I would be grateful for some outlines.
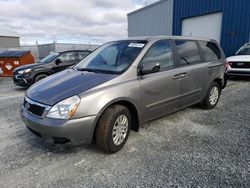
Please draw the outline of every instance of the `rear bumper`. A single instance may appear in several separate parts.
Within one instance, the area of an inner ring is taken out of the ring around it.
[[[41,138],[51,143],[67,144],[71,145],[82,144],[88,144],[92,142],[95,126],[98,116],[91,116],[77,119],[65,120],[54,119],[46,118],[39,118],[32,115],[28,112],[21,105],[21,110],[20,110],[23,121],[27,127],[32,133]]]
[[[246,69],[248,68],[243,69],[241,68],[242,69],[236,68],[230,68],[232,69],[228,69],[226,73],[228,77],[229,76],[250,76],[250,69]]]

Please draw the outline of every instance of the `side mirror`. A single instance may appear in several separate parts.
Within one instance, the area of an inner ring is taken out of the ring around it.
[[[158,63],[147,63],[143,65],[139,68],[139,73],[140,75],[144,75],[153,73],[161,71],[160,70],[160,64]]]
[[[57,58],[55,62],[56,64],[57,65],[58,65],[63,62],[62,61],[59,57],[58,60]]]

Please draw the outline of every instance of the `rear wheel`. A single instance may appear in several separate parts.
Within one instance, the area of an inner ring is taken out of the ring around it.
[[[101,116],[98,122],[95,135],[96,137],[96,144],[101,148],[110,153],[114,153],[122,149],[126,142],[128,138],[130,130],[131,124],[131,115],[127,107],[120,105],[114,105],[105,110],[105,111]]]
[[[210,86],[208,90],[205,98],[201,104],[203,108],[207,109],[211,109],[215,108],[215,107],[217,104],[218,103],[221,92],[221,88],[219,84],[217,82],[213,82]]]
[[[36,76],[34,82],[37,82],[47,77],[49,75],[44,74],[40,74]]]
[[[224,89],[225,88],[227,84],[228,77],[225,73],[224,75],[223,84],[222,85],[222,89]]]

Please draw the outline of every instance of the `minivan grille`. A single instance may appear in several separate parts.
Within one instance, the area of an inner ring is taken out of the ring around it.
[[[229,64],[231,67],[232,68],[250,68],[250,62],[229,62]]]
[[[23,105],[26,110],[31,113],[37,116],[41,117],[43,114],[46,108],[45,105],[41,104],[38,103],[31,100],[26,97],[25,97]]]

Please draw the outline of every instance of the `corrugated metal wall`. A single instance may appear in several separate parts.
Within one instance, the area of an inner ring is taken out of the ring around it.
[[[238,48],[244,44],[249,41],[250,33],[250,0],[174,0],[174,4],[173,35],[181,35],[182,31],[182,19],[190,17],[198,16],[218,12],[223,12],[222,28],[221,35],[221,45],[225,52],[227,56],[234,54]]]
[[[172,33],[173,17],[173,0],[164,0],[160,1],[143,8],[128,14],[128,37],[145,36],[166,35],[171,35]]]
[[[3,48],[7,48],[20,46],[20,42],[19,37],[5,36],[0,36],[0,49]]]

